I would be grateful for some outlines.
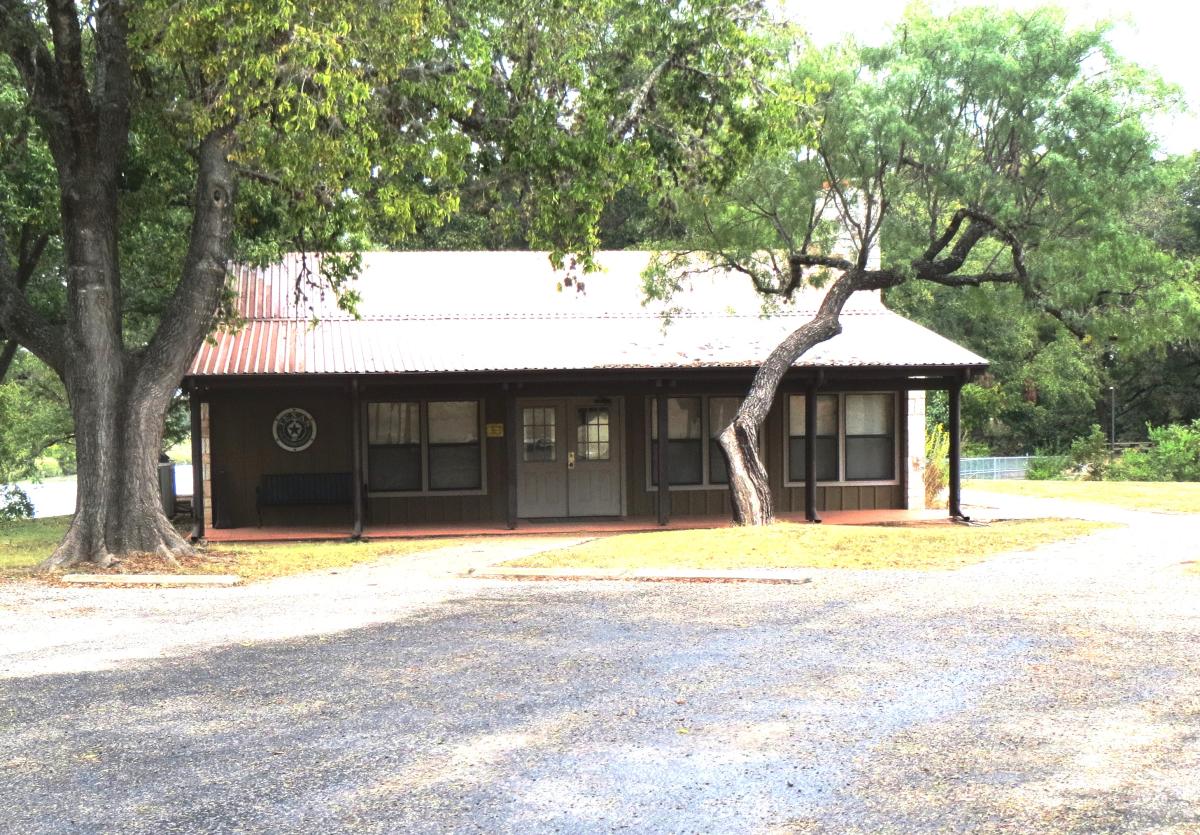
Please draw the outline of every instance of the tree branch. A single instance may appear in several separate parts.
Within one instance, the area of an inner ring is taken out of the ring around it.
[[[217,131],[206,137],[201,144],[190,240],[181,278],[164,309],[158,328],[142,355],[137,384],[143,387],[176,387],[212,325],[226,278],[230,253],[236,173],[228,158],[229,138],[225,131]],[[158,392],[167,398],[171,391]]]
[[[611,133],[614,139],[622,138],[637,125],[646,107],[655,86],[662,75],[675,59],[673,54],[662,61],[653,68],[636,92],[625,116],[614,128]]]
[[[4,236],[0,235],[0,324],[8,338],[27,348],[58,373],[62,374],[63,364],[62,346],[65,338],[60,328],[49,323],[31,306],[25,296],[23,285],[19,283],[20,276],[12,266]]]

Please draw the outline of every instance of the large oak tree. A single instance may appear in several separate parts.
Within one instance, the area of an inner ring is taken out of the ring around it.
[[[162,514],[154,481],[164,416],[186,367],[215,321],[232,259],[268,259],[285,249],[350,253],[375,241],[395,242],[419,224],[451,215],[467,170],[486,188],[508,189],[533,245],[586,255],[595,247],[597,219],[605,201],[632,182],[720,178],[758,133],[754,78],[768,53],[753,33],[763,19],[756,0],[530,2],[309,0],[251,3],[240,0],[102,0],[0,0],[0,105],[17,98],[26,161],[44,159],[51,178],[22,201],[0,203],[0,331],[51,367],[63,380],[75,422],[78,463],[78,512],[48,566],[84,560],[105,564],[129,552],[156,552],[169,559],[191,549]],[[302,277],[297,292],[333,292],[352,306],[355,257],[321,258],[319,271]],[[39,268],[39,255],[47,246],[57,254]],[[54,208],[50,225],[37,210],[48,203]]]

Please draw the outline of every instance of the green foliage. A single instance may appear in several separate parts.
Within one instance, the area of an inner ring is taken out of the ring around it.
[[[1070,457],[1066,455],[1053,455],[1039,454],[1029,461],[1026,472],[1026,480],[1050,480],[1062,478],[1071,462]]]
[[[1174,425],[1148,428],[1151,446],[1144,450],[1128,450],[1112,464],[1107,473],[1107,479],[1122,481],[1200,481],[1200,418],[1187,425]]]
[[[0,484],[0,522],[10,522],[15,520],[32,518],[34,511],[33,505],[27,494],[17,486]]]
[[[1072,465],[1085,475],[1086,480],[1103,480],[1110,463],[1111,454],[1109,448],[1108,439],[1099,424],[1093,424],[1088,434],[1077,439],[1071,443],[1069,455]]]
[[[74,472],[73,427],[66,395],[61,383],[51,370],[24,351],[18,353],[8,377],[0,386],[0,484],[45,475],[38,467],[38,459],[48,455],[55,459],[59,471]]]
[[[925,447],[924,491],[926,507],[933,507],[941,491],[946,487],[949,468],[949,456],[950,437],[943,424],[938,423],[926,432]]]

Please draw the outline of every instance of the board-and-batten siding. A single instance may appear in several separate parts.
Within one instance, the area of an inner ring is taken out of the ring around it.
[[[347,386],[211,392],[205,397],[210,405],[213,497],[224,519],[236,527],[256,526],[255,491],[264,473],[351,472],[351,400]],[[485,493],[472,495],[379,496],[367,498],[367,524],[420,525],[461,522],[504,523],[507,505],[507,439],[485,437]],[[653,517],[657,512],[657,492],[647,487],[647,410],[649,387],[630,386],[624,396],[626,473],[624,486],[628,516]],[[770,482],[779,513],[801,513],[804,507],[804,486],[784,487],[782,393],[764,425],[764,445]],[[903,507],[904,484],[890,485],[818,487],[817,502],[820,511]],[[496,387],[484,392],[390,390],[380,387],[362,395],[362,402],[393,399],[481,399],[484,423],[505,423],[505,397]],[[293,406],[307,409],[317,421],[317,437],[310,449],[297,453],[286,452],[276,445],[270,431],[278,411]],[[352,524],[350,507],[267,507],[262,515],[265,526]],[[731,509],[726,488],[671,490],[671,516],[729,516]],[[896,444],[905,444],[903,420]],[[541,397],[537,390],[526,390],[521,396]],[[679,391],[672,396],[688,396],[695,392]],[[555,390],[545,396],[561,396]]]
[[[263,474],[352,472],[350,420],[351,404],[349,392],[342,389],[309,387],[269,392],[214,392],[208,396],[210,421],[211,465],[215,523],[226,522],[234,528],[258,525],[255,507],[255,492]],[[316,422],[317,433],[312,445],[302,452],[287,452],[277,445],[271,432],[275,416],[287,407],[299,407],[309,412]],[[310,525],[352,525],[352,509],[348,506],[317,506],[294,508],[264,508],[263,526]]]
[[[657,490],[647,488],[648,420],[646,415],[647,399],[644,395],[626,399],[626,437],[629,438],[627,484],[630,515],[651,516],[657,513]],[[784,486],[783,432],[783,399],[787,396],[781,392],[769,413],[763,429],[765,461],[777,513],[804,513],[805,493],[804,486]],[[843,485],[817,487],[817,510],[865,510],[903,507],[903,484],[885,485]],[[671,517],[730,515],[732,511],[727,489],[721,487],[710,489],[675,489],[670,492]],[[898,434],[895,442],[903,449],[904,438]],[[671,395],[682,397],[696,394],[682,391]]]

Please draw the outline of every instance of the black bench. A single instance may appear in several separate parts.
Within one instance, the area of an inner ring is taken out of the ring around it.
[[[353,505],[353,474],[348,473],[314,473],[268,474],[262,476],[260,485],[256,489],[256,507],[259,527],[262,527],[262,508],[278,506]]]

